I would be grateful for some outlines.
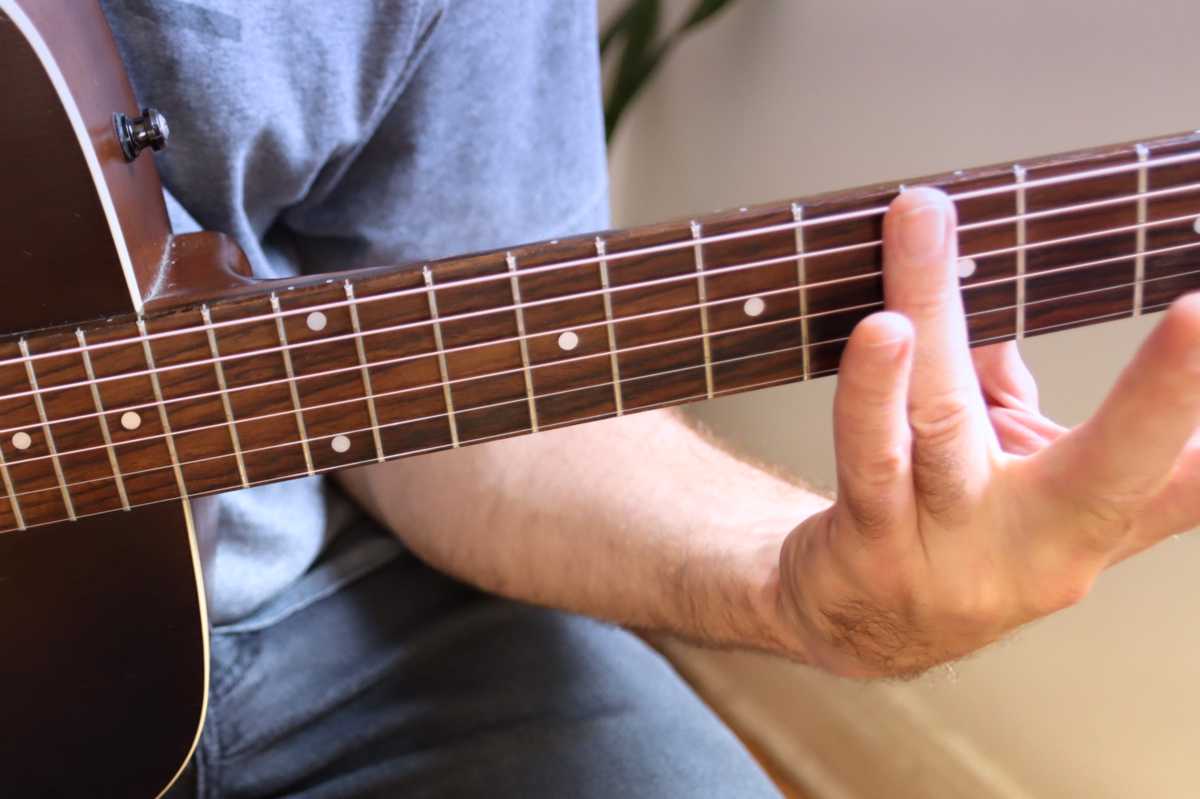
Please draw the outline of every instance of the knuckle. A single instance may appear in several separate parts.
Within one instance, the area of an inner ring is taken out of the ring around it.
[[[870,493],[861,493],[857,491],[847,491],[842,494],[843,505],[851,523],[862,536],[872,540],[884,538],[895,526],[895,518],[889,503]]]
[[[882,449],[870,455],[839,466],[841,490],[839,494],[850,521],[860,533],[869,538],[882,538],[894,527],[896,520],[892,501],[897,485],[905,479],[908,463],[907,453],[898,447]]]
[[[962,433],[969,420],[969,402],[961,389],[953,389],[923,402],[909,410],[910,425],[918,443],[935,446],[942,446],[950,444]]]
[[[1136,520],[1145,503],[1143,491],[1089,491],[1085,492],[1076,509],[1084,544],[1088,550],[1108,551],[1133,532]]]
[[[933,518],[954,521],[956,516],[961,516],[968,493],[966,480],[960,459],[953,451],[943,449],[917,447],[914,452],[914,486],[924,508]]]
[[[889,407],[893,400],[893,391],[887,381],[879,380],[879,372],[868,370],[848,371],[839,378],[854,397],[853,403],[842,405],[841,412],[851,418],[861,417],[874,418],[879,409]]]
[[[1078,604],[1089,595],[1096,578],[1095,570],[1086,566],[1076,565],[1053,578],[1045,581],[1034,604],[1033,613],[1038,616],[1048,615]]]
[[[939,290],[915,292],[904,299],[905,312],[914,317],[922,319],[934,319],[954,310],[954,297],[947,296]],[[940,258],[933,261],[938,266],[945,266]],[[949,274],[949,267],[944,270]],[[929,263],[927,259],[924,263]]]
[[[913,435],[913,452],[912,456],[915,487],[928,511],[935,516],[944,515],[961,506],[966,494],[966,482],[960,450],[957,444],[964,436],[970,421],[969,405],[961,390],[954,390],[926,402],[910,411],[909,420]]]
[[[843,469],[845,478],[852,484],[868,489],[880,490],[895,485],[896,481],[905,475],[908,464],[908,453],[898,446],[880,449],[845,465]]]
[[[994,630],[1006,627],[1011,614],[1011,595],[991,579],[979,579],[967,584],[958,586],[942,599],[941,613],[948,628],[954,630],[971,631],[975,634],[982,630]]]

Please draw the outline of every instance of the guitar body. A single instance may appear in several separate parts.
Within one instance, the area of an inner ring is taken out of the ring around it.
[[[0,794],[13,797],[156,797],[180,774],[198,740],[207,695],[207,628],[190,505],[185,499],[0,534]],[[0,94],[7,106],[0,125],[0,269],[6,290],[0,294],[0,333],[7,334],[141,310],[173,245],[153,160],[147,155],[127,164],[114,131],[113,114],[139,112],[105,20],[95,4],[68,0],[0,0]],[[15,455],[7,439],[0,446],[6,460]]]

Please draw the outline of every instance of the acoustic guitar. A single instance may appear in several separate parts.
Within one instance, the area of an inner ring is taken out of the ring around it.
[[[0,97],[8,110],[0,122],[0,266],[7,289],[0,297],[0,690],[0,795],[16,797],[156,797],[176,779],[198,741],[207,695],[207,627],[195,536],[210,494],[834,374],[846,338],[857,321],[882,306],[880,222],[886,205],[905,185],[896,183],[426,263],[271,282],[253,280],[238,246],[218,232],[173,236],[152,156],[169,135],[164,117],[137,105],[103,15],[91,0],[0,0]],[[1200,133],[1186,134],[909,181],[942,188],[955,198],[962,220],[960,273],[972,342],[980,345],[1149,313],[1200,285]]]

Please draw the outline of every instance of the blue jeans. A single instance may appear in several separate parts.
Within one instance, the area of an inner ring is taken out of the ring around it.
[[[779,795],[737,740],[652,649],[624,630],[581,617],[530,607],[481,594],[424,566],[390,538],[373,532],[341,546],[284,596],[246,621],[213,630],[210,702],[205,730],[191,768],[171,798],[470,796],[505,797],[697,797],[701,796],[772,797]]]

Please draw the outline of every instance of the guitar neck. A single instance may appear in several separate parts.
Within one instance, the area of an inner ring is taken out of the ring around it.
[[[74,329],[44,331],[0,344],[0,532],[181,497],[218,492],[834,374],[847,336],[859,320],[882,307],[881,240],[883,209],[905,185],[892,183],[790,202],[745,208],[678,222],[549,242],[431,263],[277,284],[192,306]],[[955,197],[961,222],[962,287],[972,343],[1003,341],[1156,311],[1200,283],[1200,134],[1190,134],[908,181],[942,188]]]

